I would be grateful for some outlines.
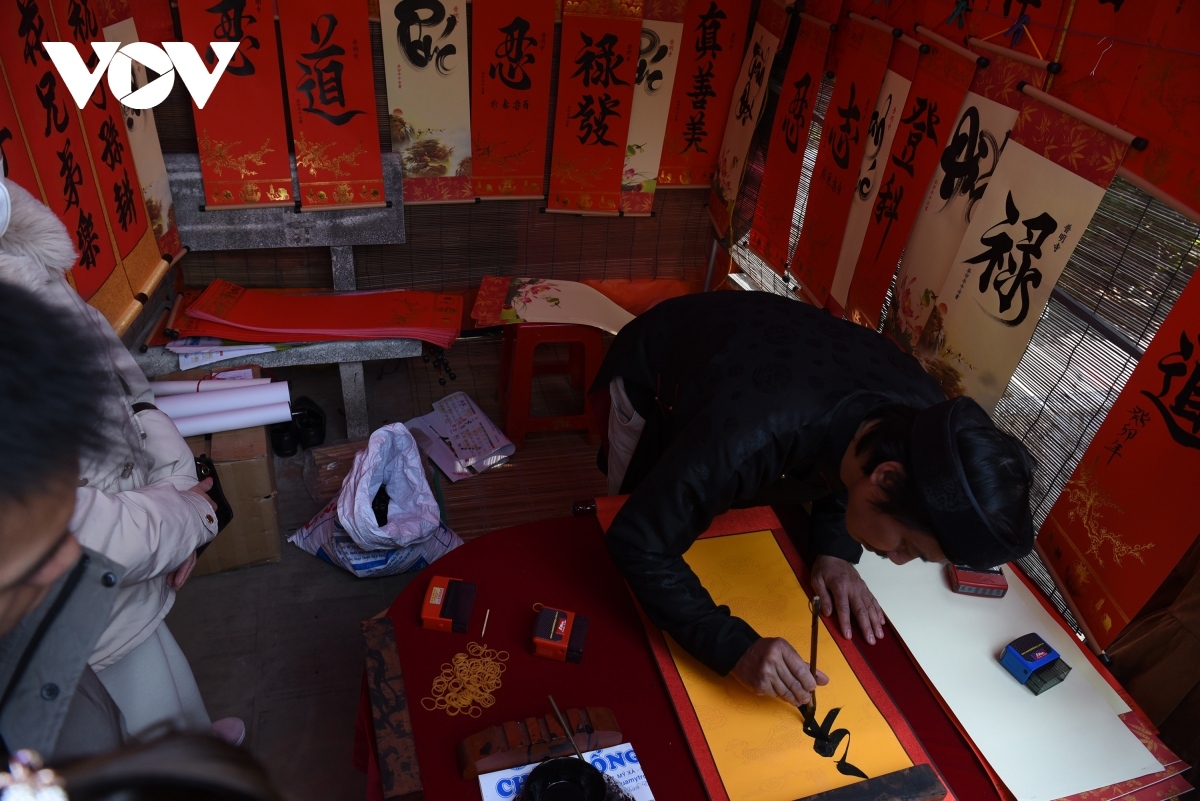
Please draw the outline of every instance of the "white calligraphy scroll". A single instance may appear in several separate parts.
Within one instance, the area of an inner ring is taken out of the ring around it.
[[[471,127],[466,0],[434,0],[418,3],[407,0],[381,0],[380,15],[387,95],[393,151],[401,153],[405,204],[475,201],[471,178]]]
[[[1053,289],[1104,195],[1105,189],[1015,142],[1010,142],[982,200],[978,204],[938,297],[945,306],[937,356],[942,365],[934,371],[948,393],[969,395],[989,411],[1000,401]]]
[[[844,234],[836,272],[830,290],[831,299],[836,302],[838,311],[845,308],[851,281],[879,188],[894,138],[912,82],[910,78],[889,69],[885,74],[876,105],[867,130],[868,142],[862,162]]]
[[[622,182],[620,210],[630,216],[650,216],[666,130],[671,108],[672,94],[683,35],[683,22],[648,19],[643,19],[636,87],[634,92]]]
[[[954,258],[1000,159],[1001,154],[1018,114],[1018,110],[968,91],[941,156],[941,161],[927,190],[902,259],[896,284],[895,297],[888,319],[888,331],[910,350],[915,346],[934,307],[940,300],[938,295],[954,262]]]

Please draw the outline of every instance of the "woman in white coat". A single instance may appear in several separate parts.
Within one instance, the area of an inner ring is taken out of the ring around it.
[[[64,272],[75,264],[76,254],[67,231],[52,211],[15,183],[2,178],[11,200],[11,221],[0,241],[0,281],[22,285],[77,319],[96,338],[110,364],[114,391],[109,394],[108,408],[97,411],[102,420],[106,447],[81,464],[76,510],[69,526],[80,543],[127,568],[108,625],[88,661],[123,713],[129,734],[141,740],[171,731],[214,731],[224,739],[240,742],[245,726],[236,718],[211,723],[188,662],[163,621],[194,564],[196,548],[215,537],[217,526],[213,503],[204,493],[210,484],[198,485],[193,456],[170,419],[152,406],[154,398],[145,377],[102,314],[85,303],[67,282]]]

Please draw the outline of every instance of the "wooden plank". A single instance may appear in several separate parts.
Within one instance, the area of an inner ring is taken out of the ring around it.
[[[385,617],[361,623],[366,644],[366,667],[368,690],[373,719],[377,752],[385,799],[398,799],[402,801],[414,801],[423,797],[423,793],[403,678],[396,645],[394,627],[390,618]]]
[[[946,797],[947,790],[931,766],[926,763],[807,797],[800,801],[940,801]]]

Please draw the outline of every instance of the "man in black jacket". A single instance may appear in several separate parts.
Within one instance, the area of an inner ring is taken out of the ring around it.
[[[610,491],[631,493],[607,534],[609,551],[652,621],[668,632],[692,655],[722,676],[732,671],[751,690],[802,705],[823,676],[814,676],[789,642],[761,636],[724,606],[717,606],[682,557],[715,516],[735,507],[812,502],[810,536],[818,554],[811,575],[826,616],[836,613],[843,636],[850,637],[855,619],[869,644],[883,636],[883,613],[854,568],[864,547],[899,564],[915,559],[992,567],[1028,554],[1034,538],[1029,503],[1033,463],[1021,443],[997,429],[980,406],[965,397],[950,402],[918,363],[880,335],[794,300],[763,293],[715,292],[667,300],[628,324],[615,339],[593,387],[593,398],[612,402],[606,451]]]

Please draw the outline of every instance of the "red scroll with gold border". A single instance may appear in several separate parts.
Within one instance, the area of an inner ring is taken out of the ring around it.
[[[552,72],[552,56],[557,0],[526,0],[517,8],[503,0],[474,0],[472,8],[472,58],[471,107],[472,175],[475,196],[486,199],[539,199],[545,194],[544,177]]]
[[[783,275],[788,262],[793,214],[804,156],[809,136],[809,126],[821,81],[831,34],[830,28],[808,20],[802,20],[783,81],[783,90],[776,110],[749,240],[749,247],[778,273]]]
[[[834,47],[838,52],[838,72],[828,110],[813,175],[804,219],[790,269],[812,301],[823,306],[828,298],[868,136],[867,128],[887,66],[894,39],[890,33],[846,18],[839,26]]]
[[[385,203],[376,109],[370,35],[365,4],[334,6],[321,0],[288,0],[279,4],[279,19],[286,80],[286,96],[290,102],[293,141],[302,208],[311,209],[380,206]]]
[[[247,0],[243,2],[203,0],[177,0],[183,38],[197,48],[210,70],[216,61],[208,46],[211,41],[240,41],[240,47],[202,110],[193,105],[206,205],[215,208],[241,208],[284,205],[293,203],[285,114],[280,97],[280,72],[272,3],[267,0]]]
[[[657,189],[709,186],[715,173],[725,112],[729,108],[740,62],[751,4],[748,0],[689,0],[684,16],[683,33],[657,180]]]
[[[872,328],[878,328],[881,309],[905,244],[915,221],[923,191],[932,177],[955,120],[954,114],[961,105],[975,72],[975,62],[931,43],[930,51],[919,56],[917,70],[888,158],[851,281],[847,302],[846,318]]]
[[[1123,165],[1195,210],[1200,211],[1200,159],[1195,144],[1200,135],[1200,56],[1196,49],[1196,37],[1200,27],[1200,4],[1161,0],[1151,25],[1148,50],[1118,123],[1125,129],[1149,139],[1149,147],[1144,151],[1131,150]]]
[[[133,294],[147,296],[156,288],[167,267],[151,229],[120,103],[110,93],[107,80],[102,80],[97,86],[91,97],[79,114],[99,192],[105,207],[107,224]],[[91,57],[91,43],[105,38],[99,18],[84,5],[72,0],[51,0],[58,40],[73,43],[84,58]],[[126,314],[135,311],[126,303]]]
[[[1107,647],[1147,602],[1195,540],[1199,531],[1195,509],[1195,478],[1200,472],[1200,279],[1194,276],[1165,320],[1103,422],[1041,528],[1038,540],[1047,562],[1073,600],[1099,647]]]
[[[597,214],[617,214],[625,151],[628,134],[641,35],[642,0],[566,0],[563,15],[558,92],[549,198],[546,211]]]

